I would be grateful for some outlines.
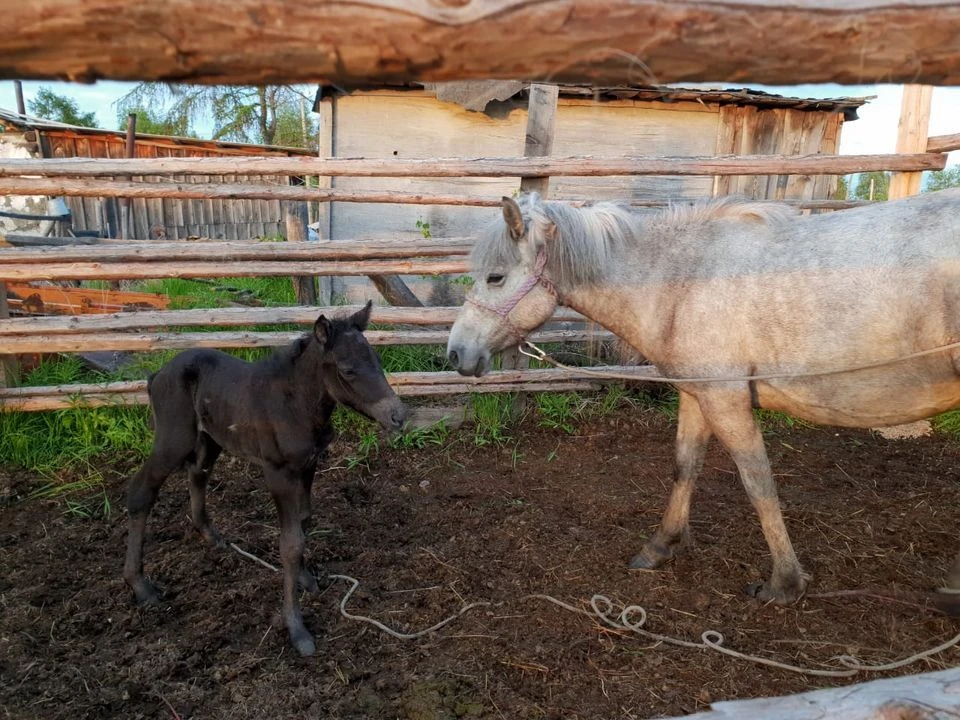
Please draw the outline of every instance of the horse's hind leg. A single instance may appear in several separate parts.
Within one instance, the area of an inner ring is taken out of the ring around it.
[[[300,507],[302,484],[299,476],[274,469],[266,469],[265,474],[268,486],[277,506],[280,524],[280,552],[283,568],[283,617],[293,644],[300,655],[305,656],[314,655],[316,643],[304,623],[297,593],[297,584],[303,562],[304,538]]]
[[[128,540],[124,572],[124,578],[134,591],[137,601],[143,603],[157,602],[156,590],[143,574],[143,547],[147,519],[163,482],[186,462],[194,450],[196,432],[194,428],[183,426],[168,427],[157,423],[157,434],[151,454],[142,468],[134,475],[129,484],[127,497],[128,521]]]
[[[757,514],[772,557],[772,574],[766,582],[749,586],[746,591],[758,599],[783,604],[795,602],[803,593],[809,578],[803,571],[796,556],[785,525],[779,502],[776,483],[773,477],[761,433],[752,415],[749,392],[718,392],[702,393],[699,399],[704,414],[718,438],[729,452],[738,468],[742,483]]]
[[[215,547],[221,547],[225,544],[222,538],[211,523],[206,508],[206,493],[210,472],[221,452],[221,446],[212,439],[206,432],[200,431],[198,434],[194,458],[187,470],[191,509],[191,517],[193,526],[209,544]]]
[[[701,470],[708,443],[712,433],[696,398],[690,394],[680,391],[678,430],[676,444],[675,482],[660,527],[629,564],[631,568],[650,569],[658,567],[676,555],[689,541],[689,510],[696,477]]]

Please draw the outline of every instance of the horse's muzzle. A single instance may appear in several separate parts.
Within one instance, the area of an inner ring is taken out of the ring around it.
[[[448,348],[448,361],[452,367],[458,371],[461,375],[480,377],[487,371],[489,364],[489,357],[486,353],[480,352],[472,352],[467,350],[461,346],[452,346]]]

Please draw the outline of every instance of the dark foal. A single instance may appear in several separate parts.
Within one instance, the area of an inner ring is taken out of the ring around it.
[[[311,514],[310,494],[318,460],[333,437],[331,415],[338,402],[354,409],[393,431],[401,429],[408,411],[387,382],[377,356],[363,336],[371,311],[371,304],[347,319],[330,321],[321,314],[311,333],[262,361],[252,364],[215,350],[192,350],[181,353],[150,378],[149,389],[155,432],[153,451],[141,470],[131,480],[128,491],[129,533],[124,576],[141,603],[157,602],[156,590],[143,575],[143,545],[147,517],[167,476],[186,466],[189,483],[192,524],[210,544],[219,546],[224,543],[210,522],[204,505],[209,473],[222,450],[260,464],[279,513],[280,551],[283,568],[283,617],[296,650],[303,656],[315,653],[314,639],[303,623],[297,592],[298,579],[306,590],[317,591],[317,582],[303,565],[304,526]]]

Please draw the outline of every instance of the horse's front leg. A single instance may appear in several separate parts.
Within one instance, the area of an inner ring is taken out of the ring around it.
[[[809,577],[803,571],[796,556],[783,519],[776,484],[773,478],[762,435],[753,417],[749,390],[740,391],[712,390],[699,394],[700,405],[715,434],[731,455],[738,469],[742,482],[750,500],[759,517],[761,527],[772,557],[772,574],[766,582],[751,584],[746,591],[756,598],[781,604],[789,604],[800,598],[805,590]]]
[[[271,468],[265,474],[269,489],[275,501],[278,511],[280,527],[280,537],[279,541],[283,575],[283,608],[282,615],[292,643],[301,656],[312,656],[315,651],[315,640],[304,624],[297,591],[298,579],[303,562],[304,540],[300,514],[301,487],[300,475]]]
[[[712,433],[696,398],[690,394],[680,391],[678,428],[676,446],[675,482],[659,529],[630,562],[630,567],[640,569],[650,569],[658,567],[676,555],[690,541],[689,518],[690,505],[696,478],[702,467],[708,443]]]

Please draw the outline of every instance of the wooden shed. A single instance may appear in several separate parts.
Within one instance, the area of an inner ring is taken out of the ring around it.
[[[785,97],[752,90],[723,90],[652,87],[606,87],[560,86],[553,155],[625,156],[629,155],[704,156],[734,154],[799,154],[836,153],[844,122],[852,121],[867,98],[809,99]],[[349,93],[321,86],[313,109],[321,115],[320,155],[347,157],[494,157],[523,155],[529,84],[517,82],[458,83],[366,89]],[[830,198],[836,187],[836,177],[778,176],[708,178],[700,177],[636,176],[632,177],[559,178],[551,182],[551,196],[556,199],[683,200],[721,194],[738,194],[758,198]],[[468,231],[490,213],[478,208],[336,205],[325,219],[321,216],[321,233],[333,240],[377,233],[416,231],[416,221],[428,222],[435,235],[457,235]],[[335,187],[472,194],[489,197],[512,193],[518,187],[515,179],[454,178],[450,179],[334,178]]]
[[[131,208],[132,236],[139,239],[182,239],[192,236],[226,239],[243,239],[277,235],[281,230],[284,216],[279,200],[197,200],[164,198],[160,199],[133,199]],[[125,158],[125,132],[74,126],[31,117],[0,109],[0,157],[91,158]],[[135,157],[315,156],[309,150],[146,134],[136,134]],[[115,198],[71,198],[66,199],[74,230],[97,232],[105,237],[119,237],[119,200]],[[233,177],[183,176],[175,179],[179,182],[275,183],[287,185],[288,177],[237,176]],[[46,200],[17,198],[22,207],[36,214],[45,214]],[[36,229],[20,225],[16,230],[29,232]]]

